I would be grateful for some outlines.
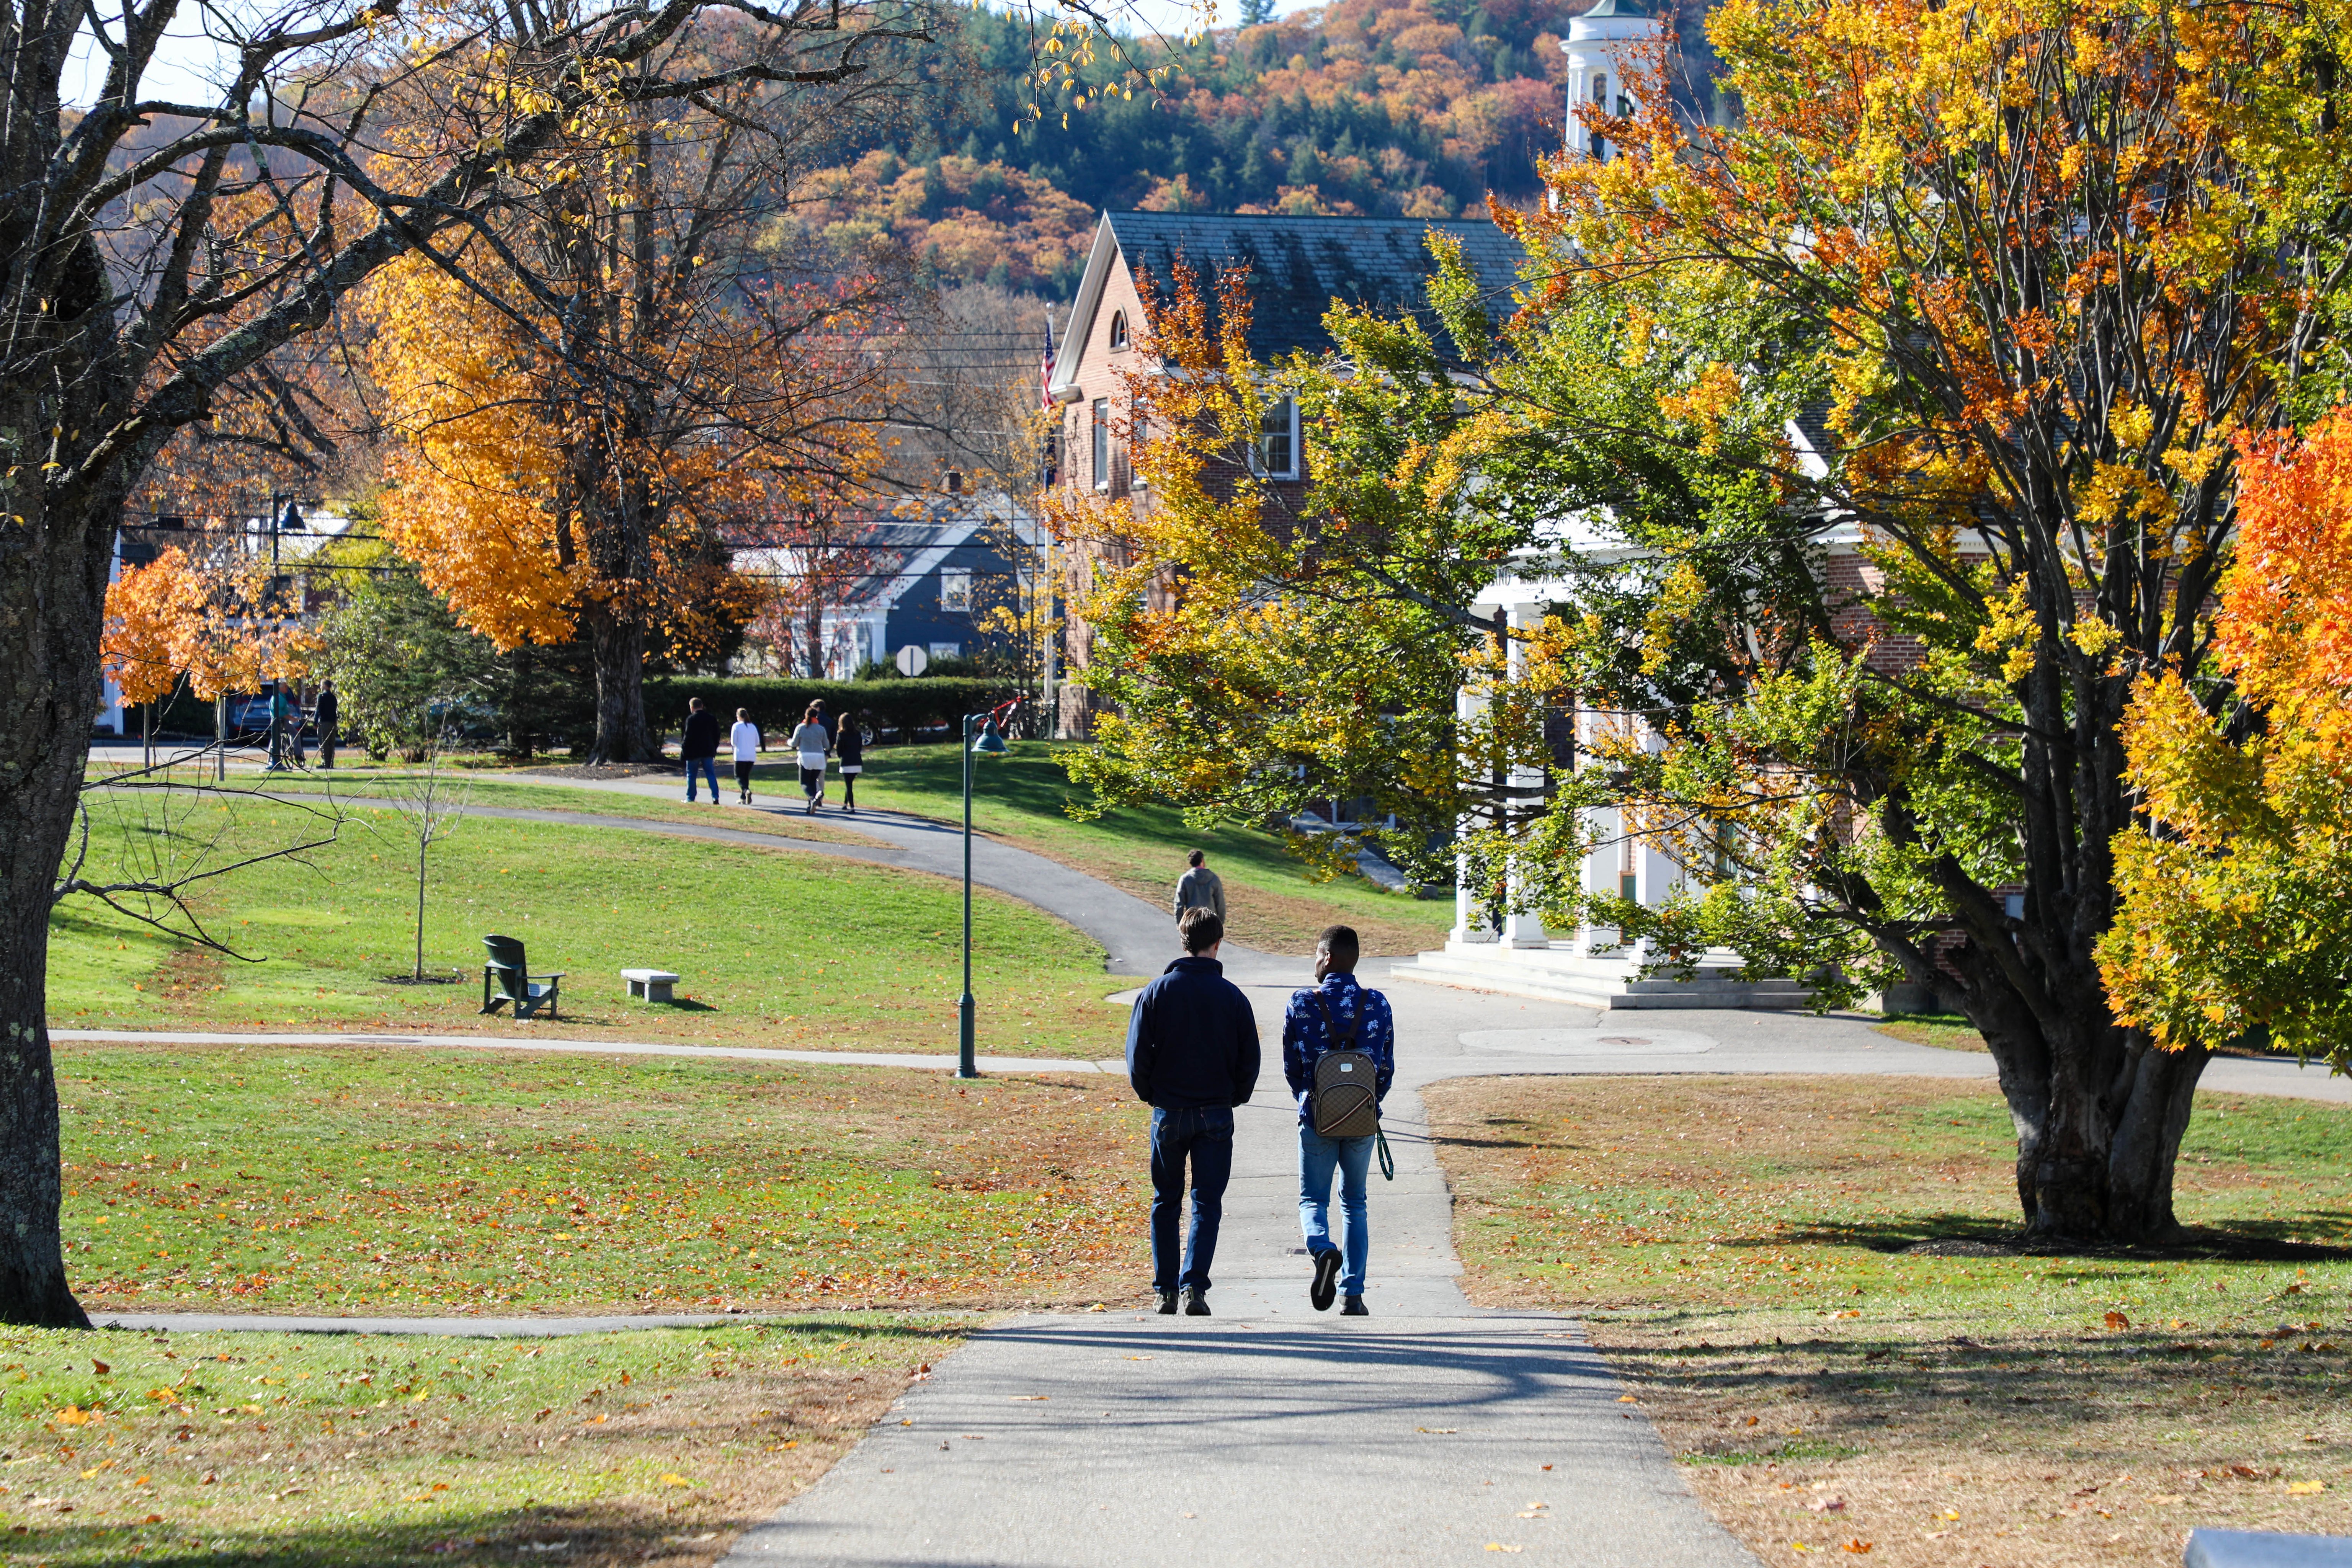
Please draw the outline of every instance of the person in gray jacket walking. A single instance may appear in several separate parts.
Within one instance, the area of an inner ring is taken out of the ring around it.
[[[1188,869],[1180,879],[1173,897],[1173,914],[1180,922],[1186,910],[1192,908],[1204,909],[1216,915],[1221,928],[1226,920],[1226,906],[1221,880],[1216,874],[1206,868],[1204,852],[1194,848],[1187,857]]]

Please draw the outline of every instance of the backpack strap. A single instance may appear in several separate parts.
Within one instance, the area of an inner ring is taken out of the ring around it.
[[[1314,991],[1326,1021],[1328,1048],[1333,1050],[1355,1049],[1354,1042],[1361,1022],[1360,1015],[1351,1022],[1351,1026],[1345,1035],[1341,1035],[1329,1005],[1328,996],[1318,985]]]

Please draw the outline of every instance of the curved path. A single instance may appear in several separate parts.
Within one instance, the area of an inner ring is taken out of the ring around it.
[[[812,1489],[738,1542],[721,1568],[795,1564],[1053,1568],[1180,1560],[1205,1568],[1288,1562],[1414,1565],[1507,1552],[1532,1562],[1603,1568],[1754,1568],[1755,1561],[1687,1492],[1654,1431],[1568,1319],[1480,1311],[1460,1291],[1447,1194],[1418,1091],[1444,1078],[1525,1073],[1885,1073],[1972,1079],[1992,1076],[1990,1058],[1892,1041],[1856,1019],[1735,1012],[1604,1014],[1553,1003],[1406,984],[1390,989],[1399,1027],[1400,1073],[1384,1114],[1398,1167],[1393,1184],[1374,1181],[1369,1320],[1311,1312],[1295,1213],[1295,1113],[1280,1079],[1279,1023],[1289,989],[1309,978],[1305,961],[1231,950],[1228,972],[1252,998],[1267,1051],[1257,1096],[1240,1111],[1211,1320],[1117,1313],[1029,1316],[976,1334]],[[976,879],[1059,915],[1104,942],[1116,973],[1156,973],[1173,953],[1171,921],[1158,909],[1037,855],[975,839]],[[876,850],[644,819],[491,808],[499,816],[683,835],[960,874],[957,830],[915,818],[860,816],[856,826],[890,847]],[[287,1320],[142,1314],[106,1320],[128,1327],[237,1327],[481,1335],[700,1326],[743,1318]],[[462,1036],[176,1036],[181,1039],[442,1045],[943,1068],[950,1058]],[[2352,1100],[2352,1083],[2285,1062],[2220,1061],[2205,1082],[2230,1090]],[[990,1071],[1118,1071],[1118,1064],[990,1058]],[[60,1030],[58,1038],[174,1038]]]

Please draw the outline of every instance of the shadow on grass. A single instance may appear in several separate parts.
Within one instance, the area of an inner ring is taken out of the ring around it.
[[[423,1521],[323,1521],[283,1526],[192,1527],[179,1521],[115,1526],[29,1523],[0,1536],[0,1548],[13,1558],[63,1565],[115,1564],[135,1560],[143,1564],[268,1565],[271,1568],[368,1568],[396,1564],[462,1565],[546,1561],[583,1568],[625,1563],[707,1562],[717,1542],[696,1540],[706,1532],[732,1533],[760,1521],[751,1517],[677,1517],[621,1508],[528,1507],[445,1512]]]
[[[2352,1214],[2331,1209],[2280,1219],[2239,1218],[2218,1226],[2186,1226],[2168,1243],[2136,1246],[2063,1238],[2025,1237],[2014,1221],[1954,1213],[1899,1215],[1860,1222],[1822,1222],[1798,1226],[1778,1236],[1727,1240],[1725,1247],[1770,1248],[1789,1244],[1857,1247],[1882,1253],[1937,1256],[2203,1260],[2255,1263],[2306,1263],[2352,1260],[2352,1246],[2300,1239],[2313,1229],[2352,1229]]]
[[[1909,1445],[2025,1420],[2071,1433],[2067,1447],[2097,1447],[2102,1424],[2170,1412],[2176,1418],[2220,1421],[2233,1405],[2292,1426],[2315,1418],[2330,1399],[2313,1351],[2339,1364],[2337,1347],[2286,1331],[2168,1332],[2155,1328],[2003,1334],[1863,1335],[1717,1346],[1706,1342],[1612,1347],[1611,1363],[1632,1382],[1672,1384],[1718,1411],[1741,1412],[1676,1456],[1685,1463],[1724,1465],[1816,1462],[1860,1456],[1885,1441]],[[1695,1326],[1704,1313],[1659,1320],[1653,1327],[1673,1330]],[[2267,1479],[2280,1473],[2275,1466],[2235,1471],[2240,1479]]]

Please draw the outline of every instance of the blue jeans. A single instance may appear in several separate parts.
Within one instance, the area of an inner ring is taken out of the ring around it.
[[[1311,1125],[1302,1123],[1299,1130],[1300,1217],[1310,1256],[1335,1249],[1329,1227],[1330,1190],[1335,1166],[1341,1176],[1341,1205],[1344,1217],[1343,1273],[1339,1288],[1343,1295],[1362,1295],[1369,1258],[1368,1172],[1376,1139],[1370,1136],[1331,1140],[1317,1132]]]
[[[1155,1290],[1207,1289],[1222,1214],[1222,1202],[1232,1167],[1234,1117],[1229,1107],[1154,1109],[1151,1121],[1150,1167],[1154,1194],[1150,1213]],[[1177,1232],[1188,1158],[1191,1165],[1192,1216],[1189,1239],[1181,1271]]]
[[[720,798],[714,757],[687,759],[685,766],[688,783],[688,801],[691,804],[696,798],[697,769],[709,778],[710,797],[715,804]]]

